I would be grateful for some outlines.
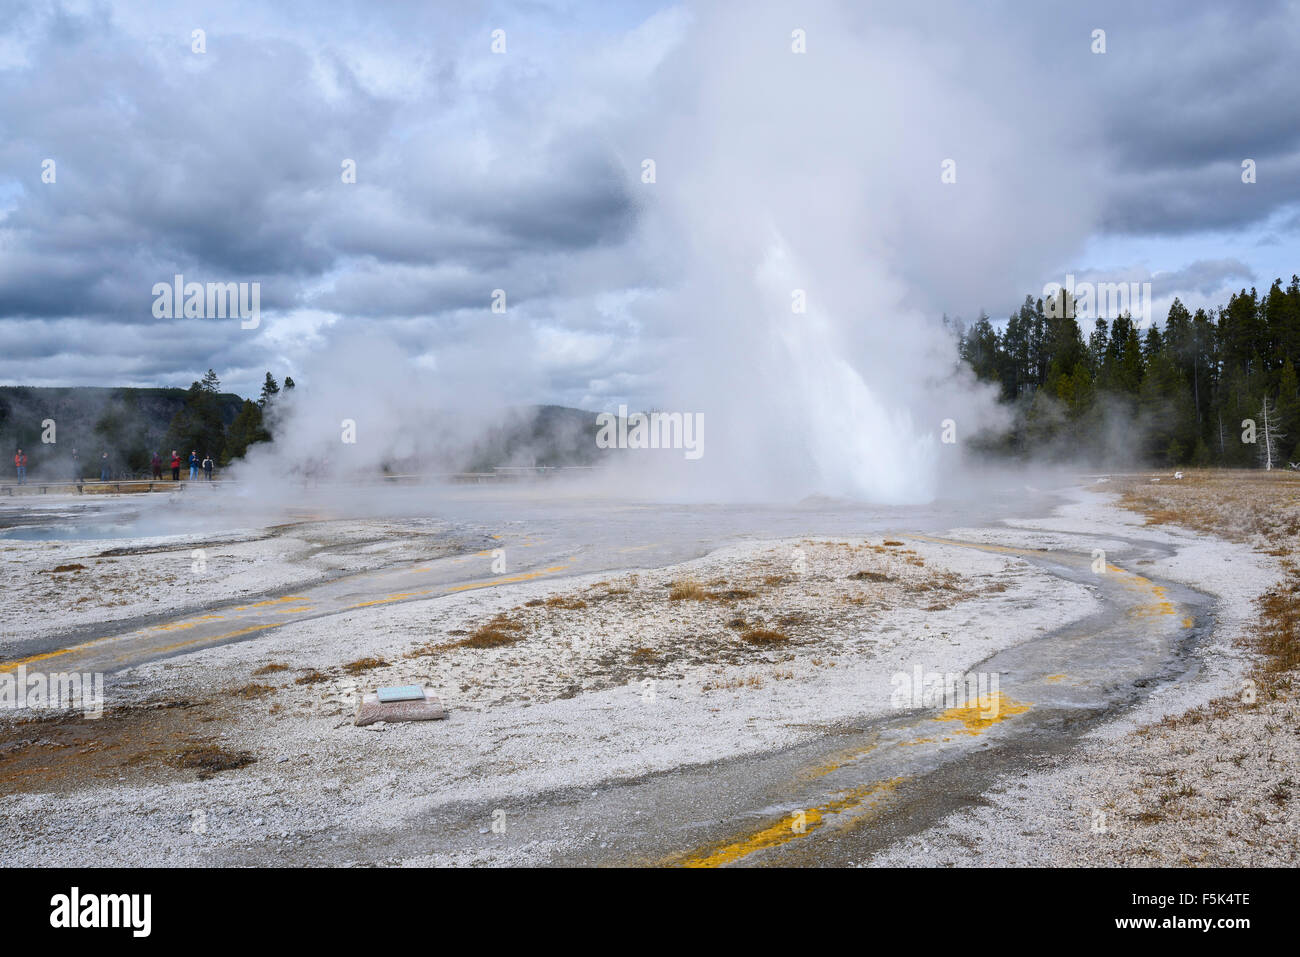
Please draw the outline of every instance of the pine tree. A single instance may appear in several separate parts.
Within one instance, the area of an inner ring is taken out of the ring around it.
[[[987,316],[982,311],[979,319],[966,337],[963,356],[980,380],[992,380],[997,378],[998,368],[998,336]]]
[[[1291,437],[1300,436],[1300,385],[1294,365],[1287,357],[1279,376],[1277,410],[1278,426],[1282,435]],[[1294,460],[1300,457],[1300,442],[1297,442],[1287,460]]]
[[[1191,330],[1191,381],[1194,401],[1197,409],[1197,420],[1203,429],[1210,419],[1211,404],[1210,400],[1216,380],[1218,365],[1215,343],[1216,332],[1213,322],[1204,309],[1198,309],[1192,319]]]
[[[1244,289],[1231,297],[1226,308],[1220,311],[1220,332],[1225,366],[1240,368],[1247,373],[1259,371],[1260,357],[1267,354],[1267,330],[1260,312],[1258,294],[1253,287],[1248,294]]]
[[[275,397],[280,391],[280,389],[271,373],[267,371],[258,402],[259,407],[265,408],[273,401]]]
[[[1248,467],[1257,463],[1275,468],[1300,430],[1300,275],[1293,275],[1289,287],[1275,280],[1262,298],[1256,290],[1241,289],[1218,309],[1197,309],[1194,315],[1176,298],[1162,324],[1139,330],[1128,312],[1111,321],[1097,319],[1085,337],[1066,309],[1064,296],[1046,302],[1030,297],[998,328],[981,312],[980,321],[964,333],[954,323],[962,357],[980,379],[999,383],[1004,401],[1015,405],[1017,426],[1004,439],[988,442],[987,449],[1008,452],[1104,452],[1116,422],[1129,421],[1133,435],[1124,439],[1125,452],[1141,446],[1147,462]],[[1254,447],[1236,438],[1246,419],[1266,420],[1265,443]],[[1300,457],[1299,442],[1289,458]]]
[[[1110,347],[1111,352],[1114,356],[1114,385],[1117,390],[1135,395],[1139,391],[1145,370],[1141,346],[1136,327],[1129,315],[1125,313],[1115,319],[1112,328]]]
[[[1290,360],[1293,366],[1300,366],[1300,276],[1294,275],[1285,293],[1286,307],[1279,309],[1278,320],[1281,326],[1278,332],[1283,354]]]
[[[1031,329],[1023,308],[1018,312],[1012,313],[1008,320],[1002,342],[1005,355],[1004,365],[1008,371],[1007,377],[1003,382],[1005,397],[1012,399],[1017,398],[1031,386],[1031,379],[1029,371]]]
[[[1109,345],[1109,325],[1106,319],[1100,317],[1095,320],[1093,332],[1089,335],[1088,348],[1090,371],[1095,379],[1099,376],[1103,368]]]
[[[222,456],[222,464],[227,464],[234,459],[243,457],[251,445],[269,440],[270,436],[264,427],[262,407],[245,398],[239,412],[229,428]]]
[[[163,444],[168,449],[177,449],[185,459],[191,451],[197,451],[200,458],[223,447],[225,443],[225,429],[216,392],[196,380],[188,390],[183,405],[172,418]]]

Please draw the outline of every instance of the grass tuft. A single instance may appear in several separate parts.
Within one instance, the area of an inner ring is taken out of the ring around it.
[[[525,627],[522,623],[511,620],[503,614],[498,614],[467,637],[456,643],[457,647],[486,648],[500,647],[516,643],[524,638]]]
[[[222,771],[239,769],[254,763],[257,759],[247,751],[230,751],[214,745],[202,745],[173,752],[167,762],[177,768],[198,771],[198,780],[205,780]]]
[[[710,597],[708,590],[694,580],[688,579],[681,579],[670,584],[669,600],[675,601],[688,600],[706,600]]]
[[[746,643],[757,645],[767,645],[783,643],[789,640],[788,636],[781,632],[771,629],[756,627],[745,630],[740,636]]]
[[[865,570],[860,570],[849,575],[848,578],[852,580],[862,581],[883,582],[887,582],[893,580],[888,574]]]
[[[673,601],[689,600],[702,601],[736,601],[756,597],[756,592],[749,589],[739,588],[726,588],[719,590],[711,591],[694,580],[688,579],[681,579],[670,584],[669,599]],[[725,585],[725,581],[713,583]]]

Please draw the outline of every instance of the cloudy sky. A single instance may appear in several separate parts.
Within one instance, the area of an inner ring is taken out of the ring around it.
[[[709,300],[709,273],[756,269],[743,255],[710,255],[728,230],[753,228],[737,211],[762,212],[793,256],[822,265],[845,333],[986,310],[996,319],[1068,271],[1086,279],[1152,281],[1157,319],[1175,294],[1194,307],[1300,271],[1300,10],[1295,3],[1103,2],[1067,12],[1040,4],[761,4],[327,2],[190,4],[182,0],[54,3],[5,0],[0,26],[0,383],[39,385],[186,385],[212,366],[228,389],[254,395],[264,373],[346,375],[351,352],[382,341],[386,357],[432,371],[472,368],[511,398],[597,408],[662,399],[665,364],[709,317],[742,307],[726,293]],[[180,273],[190,282],[260,282],[261,322],[155,317],[153,286]],[[856,313],[843,292],[870,284]],[[940,182],[944,160],[955,160],[956,183]],[[1242,183],[1244,159],[1255,160],[1257,182]],[[506,291],[506,312],[491,311],[495,289]],[[656,159],[655,183],[644,182],[644,160]],[[1096,29],[1105,30],[1105,53],[1092,52]]]

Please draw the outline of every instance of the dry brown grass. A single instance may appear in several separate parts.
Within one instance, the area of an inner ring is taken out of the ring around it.
[[[697,582],[690,579],[682,579],[670,584],[669,600],[675,601],[688,600],[706,600],[710,597],[708,590]]]
[[[711,590],[691,579],[681,579],[670,584],[669,600],[722,601],[732,602],[756,597],[757,593],[751,589],[734,587]],[[714,581],[712,585],[726,585],[726,581]]]
[[[588,606],[587,602],[582,599],[575,596],[553,596],[545,601],[545,607],[569,610],[575,610],[587,608]]]
[[[743,677],[723,678],[708,681],[701,685],[701,691],[722,690],[738,690],[744,688],[761,688],[764,684],[764,678],[760,675],[751,675]]]
[[[712,600],[732,602],[737,601],[744,600],[756,597],[757,592],[749,589],[741,588],[729,588],[710,593],[709,598]]]
[[[233,695],[247,699],[260,697],[272,693],[276,690],[273,686],[256,683],[251,683],[233,691]]]
[[[351,675],[358,675],[367,671],[383,667],[387,667],[389,663],[385,660],[373,657],[364,657],[342,665],[342,670]]]
[[[508,618],[504,613],[500,613],[470,634],[467,638],[455,643],[455,647],[486,648],[500,647],[516,643],[525,637],[526,628],[524,624]]]
[[[866,570],[860,570],[853,573],[847,577],[851,580],[879,582],[886,582],[894,580],[888,574]]]
[[[205,780],[222,771],[243,768],[255,762],[256,758],[247,751],[231,751],[215,745],[201,745],[176,751],[169,755],[167,762],[177,768],[197,771],[198,780]]]
[[[290,666],[280,663],[270,663],[252,672],[253,676],[259,676],[288,670]]]
[[[1274,680],[1279,676],[1300,668],[1300,574],[1293,565],[1288,571],[1287,577],[1281,585],[1270,590],[1260,599],[1261,619],[1256,641],[1258,649],[1266,658],[1261,669]]]
[[[1155,484],[1148,475],[1123,477],[1115,483],[1114,490],[1121,494],[1120,505],[1145,515],[1148,524],[1176,524],[1236,541],[1244,541],[1255,535],[1270,540],[1269,545],[1293,552],[1300,534],[1300,473],[1241,470],[1191,470],[1180,480],[1167,479]]]
[[[747,628],[740,634],[741,639],[750,644],[757,645],[768,645],[784,643],[789,641],[789,636],[777,630],[759,627]]]
[[[778,681],[794,679],[794,672],[789,668],[774,670],[770,675],[754,674],[730,677],[718,677],[704,682],[701,686],[701,691],[722,690],[739,690],[745,688],[762,688],[767,680]]]
[[[1260,615],[1257,627],[1251,630],[1250,647],[1262,657],[1254,672],[1255,679],[1271,694],[1290,692],[1293,674],[1300,666],[1300,569],[1285,557],[1295,555],[1300,534],[1300,474],[1238,470],[1188,470],[1182,480],[1165,479],[1156,484],[1149,476],[1127,476],[1116,483],[1121,505],[1144,516],[1148,524],[1174,524],[1239,542],[1251,542],[1263,554],[1282,559],[1283,581],[1259,598]],[[1236,703],[1233,698],[1207,705],[1210,715],[1220,715]],[[1193,723],[1205,717],[1201,708],[1183,717]]]

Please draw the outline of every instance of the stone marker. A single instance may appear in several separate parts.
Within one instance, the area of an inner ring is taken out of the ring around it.
[[[388,723],[445,719],[446,712],[430,688],[418,685],[380,687],[374,692],[367,692],[362,696],[354,722],[357,727],[382,722]]]

